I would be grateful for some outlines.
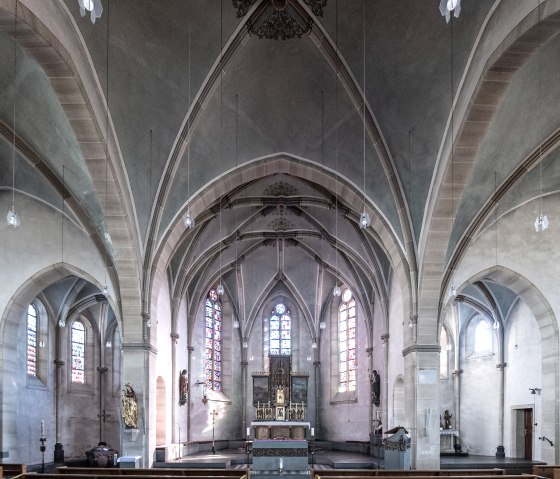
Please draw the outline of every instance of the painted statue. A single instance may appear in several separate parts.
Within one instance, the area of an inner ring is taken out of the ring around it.
[[[127,383],[124,390],[122,391],[122,395],[121,397],[123,410],[122,411],[123,420],[126,428],[133,429],[137,428],[138,410],[137,400],[135,392],[130,383]]]
[[[379,407],[380,403],[380,377],[377,370],[373,370],[370,377],[371,387],[371,396],[372,402],[375,406]]]
[[[180,374],[179,381],[179,405],[181,406],[186,404],[188,397],[189,389],[188,387],[187,370],[183,369]]]

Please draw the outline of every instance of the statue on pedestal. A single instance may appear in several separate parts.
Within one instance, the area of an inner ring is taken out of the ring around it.
[[[179,383],[179,405],[181,406],[187,403],[188,395],[189,390],[188,389],[187,370],[183,369],[180,374]]]
[[[380,403],[380,377],[377,370],[373,370],[370,376],[371,388],[371,398],[372,402],[375,406],[379,407]]]
[[[444,425],[445,429],[451,429],[451,422],[452,414],[450,414],[449,410],[445,410],[444,415]]]
[[[137,404],[137,400],[135,392],[130,383],[125,384],[125,390],[122,391],[122,397],[121,395],[123,409],[122,414],[124,423],[126,428],[130,428],[134,429],[137,428],[138,409]]]

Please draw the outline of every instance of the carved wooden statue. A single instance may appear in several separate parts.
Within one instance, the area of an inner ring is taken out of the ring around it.
[[[181,406],[187,403],[189,389],[188,387],[187,370],[183,369],[180,374],[179,383],[179,405]]]
[[[125,390],[122,391],[122,397],[121,395],[123,409],[122,414],[124,423],[126,428],[137,428],[138,411],[137,400],[135,392],[130,383],[125,384]]]

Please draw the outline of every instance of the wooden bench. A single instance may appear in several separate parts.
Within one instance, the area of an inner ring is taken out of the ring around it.
[[[533,473],[535,475],[552,479],[560,477],[560,465],[533,465]]]
[[[369,470],[345,469],[321,470],[313,471],[315,476],[319,475],[323,477],[340,476],[387,476],[404,476],[408,477],[425,476],[494,476],[498,475],[501,476],[505,475],[505,469],[492,468],[490,469],[459,469],[437,470],[385,470],[381,469]]]
[[[410,475],[402,474],[409,471],[402,471],[400,476],[394,475],[390,475],[384,476],[382,470],[379,471],[380,474],[375,474],[375,471],[356,471],[352,474],[349,470],[347,474],[338,474],[337,470],[328,471],[320,471],[314,475],[315,479],[321,479],[325,478],[334,479],[363,479],[367,478],[376,479],[409,479],[410,477],[414,477],[414,479],[434,479],[442,476],[434,475]],[[473,471],[469,470],[467,474],[458,475],[449,477],[460,478],[496,479],[496,475],[480,475],[472,474]],[[500,479],[519,479],[520,475],[508,475],[504,474],[500,475]],[[538,477],[534,475],[523,475],[524,478],[531,478],[535,479]],[[427,471],[418,471],[422,473]]]
[[[247,475],[245,471],[236,471],[239,475],[223,475],[223,470],[207,470],[190,470],[183,476],[195,479],[230,479],[233,477],[240,479],[247,479]],[[69,474],[65,476],[72,479],[107,479],[108,475],[106,474],[97,474],[100,469],[92,468],[90,474]],[[177,479],[178,475],[146,474],[135,475],[131,474],[126,474],[127,479],[146,479],[150,478],[159,479]],[[61,474],[50,474],[26,473],[19,477],[22,479],[61,479]],[[136,469],[130,469],[133,471]]]
[[[26,464],[20,464],[0,463],[0,477],[11,477],[27,473],[27,468]]]
[[[115,475],[138,476],[174,476],[195,477],[195,476],[241,478],[246,474],[246,470],[211,469],[213,468],[97,468],[75,467],[59,467],[54,471],[59,475],[58,479],[60,479],[60,475],[85,475],[89,476],[93,475],[102,476]]]

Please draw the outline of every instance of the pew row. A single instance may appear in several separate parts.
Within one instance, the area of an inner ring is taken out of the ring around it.
[[[237,476],[223,474],[224,470],[209,470],[190,470],[182,477],[188,477],[194,479],[230,479],[234,477],[238,479],[247,479],[247,473],[244,471],[239,471]],[[108,475],[97,473],[101,469],[92,468],[90,474],[76,474],[70,473],[64,476],[70,479],[107,479]],[[126,475],[127,479],[177,479],[178,475],[148,474],[147,473],[138,475],[128,474]],[[31,472],[19,476],[18,479],[61,479],[61,474],[52,473],[46,474]]]
[[[551,479],[560,479],[560,465],[533,465],[533,474],[541,477],[545,477]]]
[[[394,470],[376,469],[372,470],[368,469],[359,470],[355,469],[344,469],[322,470],[313,471],[315,476],[319,475],[323,477],[340,476],[383,476],[387,477],[400,476],[408,477],[425,476],[451,476],[455,477],[460,476],[505,476],[505,470],[497,468],[490,468],[488,469],[459,469],[437,470]]]
[[[0,478],[4,477],[8,478],[21,475],[27,473],[27,468],[26,464],[6,463],[0,463]]]
[[[353,474],[348,470],[348,474],[338,474],[337,470],[332,470],[324,471],[324,470],[314,474],[314,479],[365,479],[369,478],[374,479],[407,479],[411,477],[415,479],[432,479],[442,476],[434,475],[414,475],[414,476],[403,474],[399,475],[392,475],[386,476],[382,475],[372,474],[368,471],[363,470],[359,471],[354,470]],[[476,475],[476,470],[469,470],[466,474],[462,474],[447,477],[459,478],[478,479],[496,479],[496,475]],[[502,479],[520,479],[521,475],[508,475],[504,474],[499,476]],[[530,474],[522,474],[523,479],[537,479],[537,476]],[[417,472],[427,472],[425,471],[414,471]],[[411,472],[409,471],[400,471],[403,472]]]
[[[240,478],[247,474],[245,470],[214,469],[210,468],[97,468],[75,467],[57,467],[55,473],[61,475],[85,475],[89,476],[93,475],[106,476],[110,475],[143,476],[182,476],[186,477],[201,476],[211,476],[213,477],[220,476],[232,478]]]

